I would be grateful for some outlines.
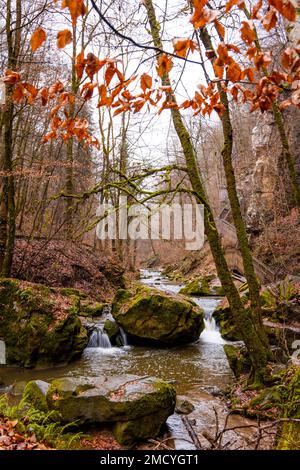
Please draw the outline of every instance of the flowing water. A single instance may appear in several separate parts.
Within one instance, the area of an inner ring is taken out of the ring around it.
[[[92,376],[96,377],[102,375],[133,374],[140,376],[151,375],[173,382],[179,393],[185,393],[193,387],[223,387],[233,378],[223,350],[223,340],[212,317],[212,313],[221,300],[217,298],[202,297],[193,299],[205,311],[205,329],[196,343],[171,348],[134,346],[128,345],[125,333],[121,331],[124,347],[112,347],[108,337],[103,330],[103,320],[96,326],[90,338],[89,344],[80,359],[67,365],[44,370],[5,367],[0,369],[0,376],[5,379],[5,383],[10,384],[18,381],[34,379],[49,380],[57,377],[68,376]],[[159,271],[143,270],[141,274],[141,282],[168,292],[177,293],[183,285],[171,282],[163,277]]]
[[[132,374],[140,376],[154,376],[169,381],[174,384],[178,394],[198,402],[199,416],[205,416],[203,409],[203,389],[224,388],[233,378],[223,348],[224,341],[221,336],[212,315],[221,299],[212,297],[193,297],[194,301],[205,311],[205,328],[197,342],[192,344],[170,348],[156,347],[131,346],[127,344],[126,334],[121,331],[124,347],[112,347],[109,338],[103,330],[103,319],[95,325],[87,347],[80,359],[68,365],[44,370],[29,370],[21,368],[0,368],[0,377],[4,379],[6,384],[10,384],[20,381],[27,381],[32,379],[51,380],[58,377],[67,376],[83,376],[94,377],[124,374]],[[160,271],[148,270],[142,270],[140,279],[142,283],[170,293],[177,293],[182,286],[163,277]],[[193,448],[187,444],[188,436],[182,437],[186,432],[178,415],[169,418],[168,423],[173,435],[182,443],[181,448]],[[209,402],[209,395],[205,398]],[[177,448],[181,447],[177,442]]]

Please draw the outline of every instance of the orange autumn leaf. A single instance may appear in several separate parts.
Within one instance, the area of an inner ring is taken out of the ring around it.
[[[213,21],[218,17],[219,13],[217,10],[214,10],[206,8],[197,15],[193,15],[193,16],[190,20],[194,27],[196,29],[204,27],[205,25]]]
[[[32,51],[35,52],[45,41],[47,36],[46,33],[43,28],[38,28],[33,34],[31,37],[30,44]]]
[[[245,43],[251,45],[255,38],[255,33],[254,28],[252,22],[248,21],[243,21],[242,23],[242,27],[240,30],[242,39]]]
[[[259,12],[262,7],[263,3],[263,1],[261,0],[259,0],[257,4],[253,6],[251,17],[253,19],[260,19],[261,15],[259,15]]]
[[[152,87],[152,77],[144,73],[141,77],[140,81],[142,90],[143,90],[145,93],[146,89],[151,89]]]
[[[24,89],[22,84],[18,84],[14,90],[13,95],[12,97],[14,102],[18,103],[22,102],[22,101],[24,97]]]
[[[280,12],[287,20],[291,21],[295,21],[296,19],[296,10],[294,6],[290,0],[268,0],[269,5],[272,6]]]
[[[194,7],[194,11],[192,17],[191,16],[190,21],[194,26],[199,20],[199,19],[202,15],[204,7],[208,2],[208,0],[194,0],[193,3]]]
[[[275,9],[271,7],[266,14],[264,18],[262,23],[264,28],[268,31],[269,31],[276,26],[278,20],[277,15]]]
[[[59,31],[57,34],[57,47],[60,49],[64,48],[64,47],[72,42],[72,35],[71,31],[70,31],[66,29],[66,30]]]
[[[214,61],[213,67],[214,69],[214,71],[217,77],[221,79],[223,78],[224,66],[223,62],[218,58]]]
[[[112,64],[109,64],[105,72],[105,77],[104,75],[105,81],[108,87],[113,78],[116,73],[116,69],[115,65],[111,63]]]
[[[240,80],[241,78],[242,71],[240,66],[235,62],[232,62],[227,69],[226,73],[227,75],[227,79],[233,82],[236,82]]]
[[[165,74],[166,73],[170,72],[173,66],[173,63],[171,58],[166,54],[161,54],[158,59],[157,62],[158,66],[157,67],[157,72],[160,77],[163,78]]]
[[[79,16],[84,16],[87,12],[87,8],[84,2],[84,0],[63,0],[62,3],[61,7],[62,9],[67,8],[69,9],[72,20],[73,25],[75,25]]]
[[[5,72],[5,76],[2,79],[3,82],[9,84],[15,84],[21,80],[21,75],[18,73],[10,70],[6,70]]]
[[[217,19],[214,21],[215,27],[219,35],[223,40],[225,36],[225,28]]]
[[[238,5],[242,3],[244,3],[240,0],[230,0],[226,2],[226,12],[229,12],[233,6]]]
[[[84,51],[81,51],[77,56],[75,60],[75,65],[76,75],[78,80],[82,80],[81,79],[83,75],[86,63],[86,61],[84,57]]]
[[[181,39],[174,39],[173,42],[174,52],[180,57],[186,57],[187,53],[189,49],[193,52],[196,48],[197,47],[195,43],[190,39],[183,38]]]
[[[101,61],[92,53],[88,53],[86,61],[86,68],[85,66],[86,73],[91,80],[92,80],[94,75],[103,67],[106,62],[107,61]]]

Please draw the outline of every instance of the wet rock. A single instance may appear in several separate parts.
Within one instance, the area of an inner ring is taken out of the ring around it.
[[[178,292],[181,294],[195,296],[218,296],[225,295],[221,286],[211,286],[210,283],[214,277],[213,275],[209,275],[202,277],[191,281]]]
[[[179,399],[181,398],[177,399],[175,411],[179,414],[190,414],[195,408],[193,404],[189,401],[185,399]]]
[[[80,316],[89,317],[100,317],[103,313],[107,305],[106,303],[96,302],[95,302],[90,299],[80,300],[79,314]]]
[[[62,295],[60,289],[51,288],[41,285],[10,279],[1,279],[0,284],[0,337],[6,342],[6,356],[7,364],[15,364],[27,367],[39,366],[44,367],[67,362],[79,356],[87,345],[88,337],[86,329],[82,327],[78,314],[78,301],[72,296]]]
[[[230,308],[226,305],[221,304],[215,311],[213,314],[213,316],[220,331],[222,338],[229,341],[241,341],[242,337],[238,329],[233,320]]]
[[[111,344],[116,344],[117,339],[120,333],[120,329],[118,324],[114,321],[108,320],[106,320],[104,324],[104,330],[107,334],[110,340]]]
[[[27,402],[44,403],[45,396],[48,409],[58,412],[63,423],[72,423],[76,421],[79,425],[94,423],[114,423],[113,431],[116,438],[121,444],[130,445],[134,442],[156,436],[167,419],[174,411],[176,399],[176,392],[171,385],[153,378],[142,378],[134,376],[120,376],[116,377],[87,379],[83,378],[64,378],[55,380],[50,384],[38,384],[36,380],[27,384],[24,394]]]
[[[42,411],[48,411],[47,399],[46,397],[50,384],[44,381],[39,380],[35,380],[27,383],[24,389],[23,396],[24,401],[31,404],[35,408]]]
[[[230,345],[228,344],[223,346],[229,365],[235,376],[235,377],[239,378],[241,374],[248,373],[251,368],[251,362],[248,355],[246,348],[244,346],[236,345]]]
[[[115,298],[112,309],[112,313],[117,323],[122,327],[129,337],[130,343],[144,343],[175,345],[189,343],[198,340],[201,332],[204,328],[204,317],[203,312],[195,303],[177,295],[167,294],[158,290],[143,287],[132,293],[125,291],[118,291]]]
[[[222,391],[219,387],[215,386],[206,386],[208,387],[203,387],[203,390],[208,393],[214,397],[218,397],[223,396],[223,392]]]

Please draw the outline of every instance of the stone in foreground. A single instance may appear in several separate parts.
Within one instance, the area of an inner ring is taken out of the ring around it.
[[[123,290],[118,290],[113,304],[112,313],[116,321],[124,330],[127,334],[131,343],[154,343],[169,345],[177,345],[190,343],[198,340],[200,335],[204,328],[204,317],[203,312],[194,302],[179,295],[173,295],[167,294],[158,290],[146,287],[139,289],[133,294]]]
[[[144,378],[129,375],[106,378],[64,378],[55,380],[50,384],[42,385],[40,381],[33,381],[28,384],[23,395],[28,402],[44,404],[43,394],[46,399],[48,409],[57,411],[60,415],[62,423],[71,423],[76,422],[81,425],[95,423],[113,423],[113,432],[118,442],[124,445],[130,445],[137,441],[155,437],[159,433],[162,426],[170,415],[174,413],[176,398],[176,392],[172,386],[157,379],[148,377]]]

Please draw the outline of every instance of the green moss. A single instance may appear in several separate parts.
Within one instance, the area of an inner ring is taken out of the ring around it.
[[[227,344],[224,346],[224,350],[231,368],[236,378],[240,377],[241,374],[250,372],[251,366],[251,362],[245,348]]]
[[[139,287],[130,297],[126,295],[121,299],[118,297],[114,304],[113,315],[117,322],[130,336],[131,340],[136,341],[160,342],[166,344],[182,344],[194,341],[198,339],[204,327],[203,314],[202,310],[192,302],[185,300],[182,296],[169,295],[157,290],[143,287]]]
[[[40,381],[31,381],[26,384],[26,386],[24,390],[23,397],[24,402],[29,403],[35,408],[39,410],[47,412],[48,408],[46,397],[46,395],[49,385],[48,383]]]
[[[203,278],[199,278],[194,280],[190,282],[179,291],[179,294],[200,296],[211,295],[211,291],[207,280],[204,276]]]
[[[102,315],[104,309],[107,305],[106,303],[94,302],[89,299],[85,299],[87,300],[80,301],[79,309],[79,313],[81,316],[90,317],[98,317]]]
[[[300,367],[290,367],[284,375],[284,381],[285,387],[282,400],[283,402],[283,417],[285,418],[300,419]],[[299,449],[300,443],[300,423],[290,421],[282,424],[279,434],[279,437],[277,445],[277,450],[292,450]]]
[[[79,297],[81,299],[85,299],[88,297],[87,294],[82,291],[78,290],[80,289],[70,288],[60,288],[59,290],[61,294],[68,297],[73,296]]]
[[[215,311],[213,315],[220,330],[220,333],[223,338],[229,341],[238,341],[242,340],[242,336],[233,319],[231,313],[230,308],[226,307],[219,306]]]
[[[78,307],[75,299],[72,308],[66,308],[57,303],[55,296],[56,289],[50,289],[45,286],[36,284],[27,285],[18,281],[0,280],[0,337],[5,340],[6,346],[7,363],[28,367],[53,365],[58,363],[67,362],[82,352],[87,343],[88,339],[86,330],[82,327],[77,315]]]
[[[106,320],[104,324],[104,329],[109,337],[110,340],[112,344],[114,344],[119,333],[119,327],[117,323],[113,321],[109,320]]]

